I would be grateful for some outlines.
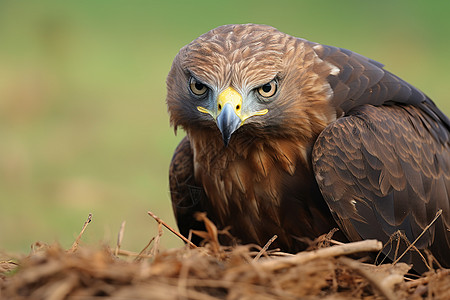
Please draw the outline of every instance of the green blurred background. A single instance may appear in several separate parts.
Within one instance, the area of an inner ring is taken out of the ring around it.
[[[138,252],[156,232],[155,222],[146,213],[151,210],[175,227],[170,205],[167,173],[172,152],[184,133],[175,136],[169,125],[165,102],[165,79],[174,57],[180,48],[201,34],[217,26],[230,23],[262,23],[272,25],[287,33],[314,41],[347,48],[384,63],[389,70],[422,89],[449,115],[450,110],[448,90],[450,79],[450,1],[177,1],[14,1],[0,0],[0,250],[27,252],[34,241],[59,242],[65,247],[69,247],[89,213],[93,213],[93,220],[83,237],[84,243],[114,243],[122,220],[128,221],[122,247]],[[163,247],[175,247],[182,244],[165,231]]]

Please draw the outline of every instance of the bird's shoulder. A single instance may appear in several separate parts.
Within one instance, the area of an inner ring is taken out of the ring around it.
[[[385,69],[384,64],[347,49],[310,42],[308,42],[311,47],[322,61],[328,65],[334,66],[336,69],[327,75],[327,79],[333,91],[333,95],[330,104],[337,109],[346,113],[352,109],[364,104],[381,105],[389,103],[394,103],[406,105],[413,105],[419,107],[427,114],[436,121],[441,122],[448,128],[450,128],[450,120],[443,112],[439,110],[431,99],[419,89]]]

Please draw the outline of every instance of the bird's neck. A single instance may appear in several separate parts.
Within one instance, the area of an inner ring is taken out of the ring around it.
[[[258,182],[269,176],[271,170],[275,167],[290,175],[294,174],[298,166],[305,168],[310,168],[310,154],[315,138],[307,139],[279,138],[273,139],[267,139],[249,138],[238,140],[232,140],[228,146],[224,146],[222,139],[215,134],[209,134],[194,132],[188,133],[194,156],[194,166],[198,168],[198,172],[210,175],[210,176],[225,175],[230,172],[240,173],[246,171],[241,168],[248,169],[251,173],[252,181]],[[201,175],[197,176],[197,169],[196,171],[196,177],[201,177]]]

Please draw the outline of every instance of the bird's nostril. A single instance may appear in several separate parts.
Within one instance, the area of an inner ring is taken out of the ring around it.
[[[221,104],[219,104],[218,107],[219,110],[223,109],[222,108]]]
[[[236,110],[239,110],[240,109],[240,105],[236,105]]]

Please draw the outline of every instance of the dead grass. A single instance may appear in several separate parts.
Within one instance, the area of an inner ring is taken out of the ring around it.
[[[80,246],[79,242],[82,232],[69,250],[62,249],[59,245],[48,245],[36,243],[28,256],[11,260],[12,255],[0,262],[0,299],[44,299],[49,300],[72,299],[97,299],[106,297],[112,299],[286,299],[450,299],[450,269],[431,270],[419,277],[406,276],[410,267],[403,263],[375,266],[344,256],[354,253],[379,251],[382,247],[381,243],[373,240],[344,244],[334,242],[331,238],[332,234],[320,237],[312,243],[311,250],[292,255],[267,249],[271,241],[264,247],[250,246],[224,247],[217,242],[218,229],[204,215],[200,215],[207,225],[207,231],[199,233],[207,242],[203,247],[188,244],[182,248],[160,251],[159,244],[165,226],[176,232],[153,214],[159,226],[159,232],[140,253],[123,250],[120,246],[126,224],[122,224],[116,248]],[[82,233],[90,222],[91,216],[83,226]]]

